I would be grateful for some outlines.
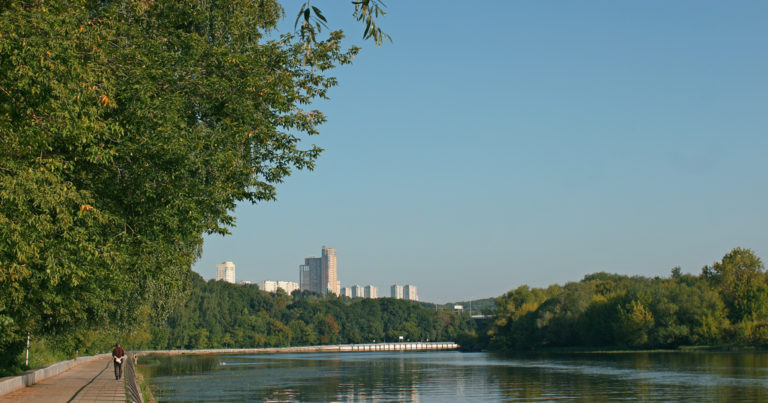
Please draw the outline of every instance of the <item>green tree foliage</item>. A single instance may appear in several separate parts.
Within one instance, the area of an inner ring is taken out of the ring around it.
[[[717,262],[710,266],[705,267],[702,271],[702,275],[713,283],[718,290],[728,311],[728,316],[731,321],[737,322],[747,319],[764,318],[768,313],[768,288],[766,284],[766,276],[762,262],[751,250],[736,248],[724,256],[721,262]]]
[[[473,333],[476,324],[465,314],[431,310],[411,301],[388,299],[353,299],[332,297],[304,298],[300,292],[292,296],[262,292],[254,285],[237,285],[213,281],[206,282],[195,275],[189,296],[184,303],[172,312],[156,338],[150,342],[150,347],[162,349],[176,349],[295,346],[344,343],[369,343],[375,341],[398,341],[400,336],[407,340],[456,340],[459,336]]]
[[[551,295],[548,290],[532,289],[526,286],[522,286],[498,298],[495,302],[496,308],[493,312],[494,320],[489,331],[490,343],[493,348],[521,348],[534,345],[536,341],[535,329],[536,312],[540,305],[548,299]]]
[[[587,276],[580,282],[540,289],[530,289],[524,285],[496,299],[496,307],[491,313],[495,316],[488,331],[490,338],[490,349],[530,349],[544,347],[672,348],[685,345],[715,345],[725,343],[761,345],[768,344],[768,312],[765,276],[762,264],[752,251],[736,248],[724,256],[722,261],[704,269],[701,276],[682,274],[679,268],[673,269],[671,277],[666,279],[659,278],[629,277],[615,274],[597,273]]]
[[[225,233],[234,222],[231,212],[238,201],[259,202],[276,198],[275,186],[295,169],[312,169],[321,148],[299,144],[303,136],[315,134],[325,115],[307,107],[337,83],[326,71],[351,61],[358,49],[341,49],[342,32],[330,32],[325,39],[312,41],[312,52],[307,56],[305,42],[291,34],[279,35],[274,30],[284,11],[277,0],[154,1],[150,0],[105,1],[101,0],[0,2],[0,251],[0,363],[11,368],[27,334],[50,335],[133,323],[142,309],[159,319],[170,310],[175,296],[183,296],[184,278],[200,250],[204,233]],[[365,2],[356,16],[375,16],[377,2]],[[194,343],[211,344],[212,334],[197,333]]]

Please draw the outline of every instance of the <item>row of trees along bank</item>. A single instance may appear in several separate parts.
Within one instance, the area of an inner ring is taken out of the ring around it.
[[[165,318],[159,319],[147,312],[140,313],[141,318],[121,328],[89,329],[83,328],[67,334],[56,334],[34,339],[31,354],[34,363],[59,361],[77,354],[84,355],[106,351],[117,339],[129,349],[184,349],[277,347],[397,341],[402,336],[404,340],[419,341],[452,341],[476,337],[476,324],[467,314],[425,307],[417,302],[387,298],[375,299],[354,299],[332,296],[325,297],[309,292],[294,292],[292,296],[283,292],[271,293],[262,291],[255,285],[237,285],[219,281],[205,281],[197,273],[189,272],[185,281],[190,286],[185,298],[177,303]]]
[[[720,262],[704,267],[700,275],[682,274],[680,268],[673,268],[670,278],[651,278],[602,273],[588,275],[581,281],[539,289],[522,286],[496,299],[496,307],[492,313],[494,317],[487,334],[472,342],[478,345],[496,350],[522,350],[546,347],[668,348],[689,345],[749,345],[760,346],[768,344],[768,280],[762,262],[751,250],[736,248],[725,255]]]
[[[410,340],[456,341],[465,348],[501,350],[525,350],[553,347],[642,348],[670,348],[689,345],[768,345],[768,283],[761,261],[749,250],[737,248],[725,255],[721,261],[704,268],[700,275],[682,274],[679,268],[673,269],[670,278],[650,278],[602,273],[588,275],[581,281],[539,289],[522,286],[496,299],[496,307],[489,311],[488,327],[481,327],[466,314],[430,308],[411,301],[388,299],[353,299],[296,292],[292,295],[260,291],[256,285],[240,285],[204,280],[196,273],[188,272],[184,281],[190,289],[161,321],[146,311],[140,311],[141,318],[121,331],[81,329],[72,333],[49,336],[35,345],[48,344],[50,353],[83,354],[103,348],[118,338],[133,349],[242,348],[387,341],[398,341],[400,336]]]
[[[322,297],[313,293],[295,292],[291,296],[281,292],[271,293],[260,291],[256,285],[236,285],[223,282],[205,281],[194,273],[190,296],[183,305],[174,310],[165,322],[151,328],[152,337],[144,342],[147,347],[159,349],[187,349],[243,347],[301,346],[305,345],[397,341],[400,336],[407,340],[454,341],[463,333],[473,334],[476,326],[468,315],[426,308],[415,302],[388,298],[374,299],[352,299],[344,297]]]
[[[299,10],[295,31],[281,33],[276,29],[285,13],[280,0],[228,0],[120,1],[76,0],[68,1],[0,1],[0,376],[25,370],[23,352],[27,337],[66,348],[71,356],[95,339],[110,339],[139,323],[162,320],[190,286],[183,279],[200,253],[204,234],[227,234],[234,221],[232,213],[237,203],[275,200],[277,186],[296,169],[312,169],[322,149],[306,142],[326,119],[322,112],[310,108],[314,101],[326,98],[338,81],[329,74],[333,68],[350,63],[360,49],[343,45],[343,32],[329,30],[321,10],[307,0]],[[360,0],[348,5],[352,15],[361,25],[363,36],[379,44],[387,37],[375,23],[384,14],[380,0]]]

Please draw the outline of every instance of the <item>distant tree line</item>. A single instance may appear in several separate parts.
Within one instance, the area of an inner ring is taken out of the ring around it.
[[[700,275],[682,274],[680,268],[674,268],[669,278],[651,278],[602,273],[589,274],[580,281],[541,289],[522,286],[510,291],[496,299],[496,307],[490,312],[494,316],[487,333],[471,342],[495,350],[525,350],[550,347],[664,348],[694,345],[768,345],[768,280],[762,262],[751,250],[736,248],[724,256],[721,262],[704,267]]]
[[[182,282],[190,287],[165,317],[159,318],[144,308],[129,314],[135,317],[125,327],[120,324],[102,329],[81,328],[71,332],[33,338],[30,365],[100,352],[118,340],[131,349],[181,349],[266,347],[395,341],[401,336],[407,340],[456,341],[464,348],[514,351],[548,348],[674,348],[682,346],[720,346],[739,345],[762,346],[768,344],[768,277],[759,258],[751,250],[736,248],[712,265],[704,267],[699,275],[684,274],[676,267],[668,278],[652,278],[603,273],[589,274],[581,281],[541,288],[519,287],[495,299],[493,307],[486,310],[488,320],[474,321],[467,312],[459,313],[412,301],[389,299],[354,299],[332,296],[326,297],[308,292],[270,293],[259,290],[256,285],[240,285],[204,280],[195,272],[188,272]],[[0,374],[12,374],[18,357],[13,361],[0,361]]]
[[[183,281],[189,288],[165,317],[160,318],[144,309],[129,314],[137,316],[125,323],[99,329],[81,328],[71,332],[42,336],[33,336],[30,355],[30,367],[37,367],[69,358],[105,352],[118,341],[131,350],[158,349],[251,348],[399,341],[400,336],[409,341],[451,341],[477,338],[476,324],[467,313],[458,313],[443,309],[428,308],[417,302],[387,298],[375,299],[351,299],[346,297],[324,296],[306,291],[296,291],[291,296],[280,290],[276,293],[261,291],[257,285],[237,285],[219,281],[204,281],[198,273],[188,272]],[[14,363],[25,360],[23,351],[12,360],[0,361],[0,376],[11,375],[20,371]]]
[[[472,333],[476,327],[469,315],[426,308],[415,302],[387,298],[375,299],[352,299],[344,297],[324,297],[310,292],[298,292],[288,295],[283,292],[269,293],[259,290],[256,285],[238,285],[214,281],[205,281],[198,275],[192,273],[193,279],[189,296],[184,303],[172,312],[165,321],[152,327],[150,339],[135,341],[149,348],[162,349],[182,349],[297,346],[325,344],[398,341],[400,336],[405,340],[453,341],[464,333]]]

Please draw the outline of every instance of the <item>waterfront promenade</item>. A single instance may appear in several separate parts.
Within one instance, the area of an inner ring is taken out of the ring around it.
[[[19,402],[42,403],[69,402],[126,402],[124,377],[119,381],[115,379],[111,357],[107,356],[77,365],[55,376],[41,380],[33,385],[0,396],[0,402]]]
[[[31,385],[0,396],[0,402],[30,402],[34,403],[53,402],[126,402],[126,397],[124,381],[128,368],[124,366],[124,378],[119,381],[115,380],[110,355],[104,355],[74,366],[54,376],[44,378]],[[140,352],[140,354],[263,354],[288,353],[347,352],[405,351],[452,350],[457,349],[458,345],[453,342],[400,342],[396,343],[380,343],[329,345],[273,348],[177,350],[157,350]]]

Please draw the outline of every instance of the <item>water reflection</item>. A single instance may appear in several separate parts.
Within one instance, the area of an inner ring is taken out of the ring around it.
[[[444,401],[531,400],[584,400],[597,401],[638,400],[711,401],[768,401],[768,353],[637,353],[615,354],[548,354],[501,356],[482,353],[434,352],[381,352],[373,353],[242,355],[150,357],[143,362],[151,369],[151,384],[158,398],[163,401],[368,401],[372,400],[425,402]]]
[[[142,365],[149,369],[150,377],[177,375],[181,375],[202,374],[215,369],[219,366],[219,361],[217,356],[209,355],[191,355],[151,356],[142,359]]]
[[[768,369],[768,355],[745,353],[732,354],[694,353],[625,353],[619,354],[597,354],[543,355],[495,357],[502,365],[491,365],[489,383],[504,394],[503,399],[549,399],[558,398],[609,401],[628,399],[681,401],[764,401],[768,396],[768,383],[765,376]]]

